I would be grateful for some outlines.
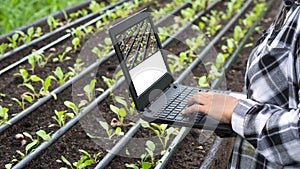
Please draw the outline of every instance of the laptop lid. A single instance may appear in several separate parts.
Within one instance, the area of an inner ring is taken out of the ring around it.
[[[145,107],[149,105],[153,98],[155,98],[162,93],[156,91],[164,91],[172,84],[174,80],[170,72],[166,59],[163,54],[161,44],[156,29],[152,20],[150,12],[146,9],[120,22],[109,29],[109,33],[122,69],[124,75],[126,80],[129,85],[129,89],[136,107],[140,111],[144,110]]]

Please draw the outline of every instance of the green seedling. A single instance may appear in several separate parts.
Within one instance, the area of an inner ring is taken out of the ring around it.
[[[56,67],[55,71],[53,71],[54,75],[59,79],[54,79],[59,82],[60,85],[63,85],[67,79],[69,76],[70,78],[70,73],[65,73],[65,75],[60,67]]]
[[[35,27],[31,27],[27,29],[27,34],[23,34],[23,40],[25,44],[30,43],[33,38],[37,38],[41,36],[42,35],[42,31],[41,27],[37,27],[35,31],[34,28]]]
[[[79,108],[79,107],[72,102],[68,101],[65,101],[64,104],[65,106],[72,109],[74,114],[77,115],[78,115],[80,109]]]
[[[145,147],[146,153],[142,154],[141,157],[141,161],[139,161],[139,165],[133,164],[129,164],[127,163],[126,162],[125,167],[136,169],[139,169],[139,166],[143,169],[149,169],[154,166],[156,165],[154,153],[155,149],[155,145],[152,141],[148,140],[146,143],[146,149]],[[149,159],[150,157],[150,161]]]
[[[112,86],[113,86],[115,82],[116,81],[112,79],[104,76],[102,76],[102,78],[104,82],[110,90],[111,88],[112,90]],[[110,95],[112,95],[112,91],[111,89]]]
[[[223,51],[228,53],[231,54],[238,45],[238,41],[233,40],[235,39],[229,38],[226,40],[227,45],[222,45],[222,47],[221,47]]]
[[[208,77],[206,76],[201,76],[200,78],[199,76],[198,83],[198,87],[201,88],[209,88],[210,84],[209,86]]]
[[[101,127],[105,129],[107,135],[109,140],[111,140],[113,136],[120,136],[124,135],[124,132],[121,131],[123,130],[119,127],[116,128],[115,132],[113,132],[113,129],[110,129],[108,123],[103,121],[99,121],[99,123],[101,126]],[[92,136],[90,136],[93,138],[96,138]]]
[[[190,20],[195,16],[195,10],[194,10],[191,8],[188,8],[184,9],[180,11],[182,16],[187,19]]]
[[[14,48],[12,49],[16,48],[20,41],[19,36],[20,38],[19,32],[18,34],[17,32],[13,34],[12,37],[7,37],[7,39],[10,43],[9,42],[9,47]]]
[[[82,149],[78,150],[84,155],[81,155],[80,159],[76,162],[71,163],[71,162],[67,160],[64,156],[61,156],[61,158],[62,162],[63,162],[72,169],[76,168],[77,169],[84,169],[92,165],[97,163],[98,161],[99,156],[104,152],[100,152],[94,155],[92,155],[86,151]]]
[[[72,50],[72,47],[67,47],[63,53],[58,55],[57,58],[53,58],[52,61],[55,62],[60,62],[63,63],[61,62],[69,60],[72,58],[68,56],[65,55],[68,53]]]
[[[34,148],[38,146],[41,142],[42,141],[49,141],[51,139],[50,132],[48,135],[44,130],[40,130],[36,132],[37,138],[33,138],[33,136],[32,136],[28,133],[27,132],[23,132],[23,135],[31,140],[31,143],[27,144],[25,148],[25,155],[27,156],[29,153],[34,151]]]
[[[134,102],[131,102],[130,106],[128,106],[128,105],[124,98],[120,96],[115,96],[113,97],[114,101],[117,101],[115,102],[119,103],[124,106],[127,112],[129,112],[130,115],[133,115],[135,108],[135,106]]]
[[[55,110],[55,115],[53,116],[52,117],[53,120],[55,120],[57,124],[52,124],[48,127],[52,127],[56,126],[60,127],[64,126],[67,118],[70,117],[71,119],[74,118],[74,113],[68,113],[67,111],[63,110],[64,111],[59,111]]]
[[[1,43],[0,48],[0,55],[3,55],[8,47],[9,47],[9,44],[7,43]]]
[[[21,69],[20,68],[19,73],[16,73],[12,75],[15,76],[21,76],[23,80],[23,83],[21,84],[24,84],[30,81],[29,74],[25,69]]]
[[[103,2],[99,3],[94,0],[92,0],[90,4],[89,5],[88,9],[92,11],[93,12],[95,12],[99,10],[105,6],[105,3]]]
[[[118,118],[119,121],[123,123],[124,121],[125,116],[126,118],[126,114],[127,114],[125,109],[123,108],[119,108],[113,105],[110,105],[110,110],[116,114]]]
[[[31,66],[32,73],[34,73],[34,71],[37,64],[40,67],[44,67],[47,63],[52,55],[53,54],[48,55],[47,58],[44,54],[44,51],[35,51],[37,52],[33,52],[28,58],[28,61]]]
[[[51,32],[59,26],[59,24],[60,20],[58,19],[53,18],[55,17],[49,16],[47,19],[47,23],[49,27],[50,31]]]
[[[8,115],[9,109],[1,106],[0,104],[0,125],[1,125],[7,122],[8,120]]]
[[[97,81],[95,80],[97,79],[92,79],[94,80],[91,80],[90,84],[86,85],[83,90],[84,90],[85,94],[87,97],[89,102],[91,102],[93,98],[93,94],[95,89],[95,85]]]
[[[162,155],[164,153],[167,147],[167,144],[169,140],[171,134],[174,134],[175,131],[177,131],[177,129],[172,127],[166,128],[169,126],[166,124],[161,124],[159,125],[155,123],[151,123],[151,125],[147,122],[146,121],[142,121],[141,124],[143,128],[147,128],[153,131],[156,135],[160,141],[163,147]]]
[[[69,71],[70,69],[69,75],[72,77],[76,75],[80,72],[82,71],[84,63],[81,62],[81,59],[76,59],[75,63],[74,63],[73,67],[68,67]]]
[[[25,102],[26,104],[25,100],[26,101],[30,103],[32,103],[34,99],[34,95],[30,93],[24,93],[23,95],[22,93],[21,99],[22,100],[20,100],[16,98],[12,98],[12,100],[16,102],[22,109],[23,111],[25,108]]]
[[[8,164],[5,164],[5,169],[11,169],[13,166],[16,163],[19,161],[16,159],[11,160]],[[17,150],[18,151],[18,150]],[[22,157],[22,156],[21,157]],[[23,159],[23,158],[22,158]]]
[[[70,16],[72,19],[76,19],[80,17],[81,16],[85,16],[89,13],[88,12],[86,9],[82,9],[80,10],[79,10],[76,12],[70,14]]]
[[[72,41],[72,43],[74,47],[74,50],[75,52],[80,44],[80,39],[77,37],[75,37]]]

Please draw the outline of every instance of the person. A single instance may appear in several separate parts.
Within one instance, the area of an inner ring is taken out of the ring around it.
[[[256,168],[270,168],[274,169],[285,168],[300,168],[300,90],[300,7],[300,0],[283,0],[283,7],[276,19],[269,28],[258,41],[248,60],[245,78],[245,86],[247,93],[247,99],[241,100],[227,95],[212,93],[196,93],[188,102],[189,106],[181,113],[186,114],[193,112],[203,112],[226,123],[231,123],[233,129],[237,134],[233,150],[227,168],[238,168],[243,169]]]

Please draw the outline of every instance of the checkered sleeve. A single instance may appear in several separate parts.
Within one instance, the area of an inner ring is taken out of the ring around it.
[[[257,150],[261,154],[267,159],[272,162],[282,165],[286,166],[294,164],[300,163],[300,142],[299,133],[300,129],[299,125],[300,121],[299,119],[300,115],[299,113],[299,109],[293,109],[288,112],[280,107],[273,105],[264,104],[264,105],[256,103],[251,100],[243,100],[235,109],[232,118],[232,125],[234,130],[240,135],[252,144]]]

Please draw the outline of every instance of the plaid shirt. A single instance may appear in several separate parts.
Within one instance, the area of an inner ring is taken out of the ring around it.
[[[231,159],[227,168],[252,169],[264,168],[268,169],[291,168],[300,168],[300,89],[300,56],[300,7],[298,1],[290,0],[293,4],[287,7],[287,13],[282,27],[280,31],[274,31],[274,22],[271,26],[264,34],[252,52],[249,58],[245,79],[245,83],[248,94],[248,99],[242,101],[236,107],[232,116],[232,126],[235,132],[239,135],[236,139]]]

